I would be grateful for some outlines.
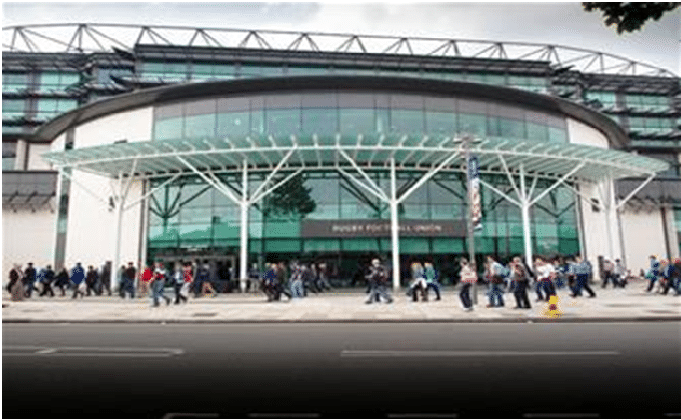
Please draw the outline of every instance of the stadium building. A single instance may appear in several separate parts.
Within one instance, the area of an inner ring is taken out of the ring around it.
[[[445,273],[457,257],[469,254],[467,155],[477,158],[481,216],[473,237],[476,256],[585,255],[595,266],[604,258],[621,258],[634,273],[647,266],[647,256],[678,257],[681,243],[681,185],[679,178],[681,127],[680,82],[673,72],[606,53],[568,47],[508,42],[97,24],[67,24],[3,27],[3,272],[7,273],[13,262],[62,265],[165,261],[208,259],[221,271],[231,266],[242,279],[247,265],[294,259],[327,262],[333,279],[348,280],[368,256],[379,255],[393,268],[395,288],[410,259],[431,257]]]

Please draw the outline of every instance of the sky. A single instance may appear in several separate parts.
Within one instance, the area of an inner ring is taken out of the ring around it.
[[[118,2],[57,3],[3,2],[3,27],[21,24],[52,23],[118,23],[268,30],[284,30],[369,35],[376,34],[409,37],[433,37],[547,43],[607,52],[666,69],[681,75],[681,8],[657,21],[649,21],[642,30],[631,34],[618,35],[614,27],[606,27],[599,12],[585,12],[580,3],[461,3],[457,2],[435,3],[416,2],[366,3],[270,3],[152,2],[144,3]]]

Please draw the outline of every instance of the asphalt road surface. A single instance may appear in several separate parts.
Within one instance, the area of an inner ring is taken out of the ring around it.
[[[611,417],[681,418],[681,322],[650,323],[462,324],[166,324],[3,324],[3,418],[146,418],[177,417],[306,418],[323,417],[362,418],[475,417],[572,418]]]

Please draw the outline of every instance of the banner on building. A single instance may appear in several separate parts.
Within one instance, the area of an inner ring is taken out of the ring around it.
[[[470,214],[473,226],[476,230],[482,227],[481,222],[481,210],[479,180],[479,175],[478,160],[476,156],[470,156],[468,164],[468,176],[470,185],[468,186],[470,209]]]

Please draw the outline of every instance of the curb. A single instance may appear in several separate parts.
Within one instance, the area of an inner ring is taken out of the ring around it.
[[[130,320],[110,319],[86,320],[66,320],[52,319],[48,320],[18,319],[2,320],[2,324],[24,324],[28,323],[45,324],[166,324],[314,324],[324,323],[333,324],[359,324],[410,323],[520,323],[607,323],[630,322],[681,322],[681,316],[667,317],[652,317],[624,317],[554,318],[494,319],[410,319],[388,320],[371,320],[367,319],[357,320],[330,320],[326,319],[294,320],[209,320],[205,319],[189,320],[172,319],[168,320],[140,320],[134,319]]]

